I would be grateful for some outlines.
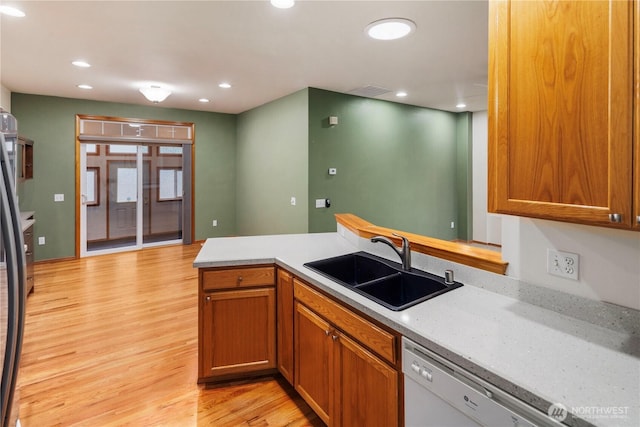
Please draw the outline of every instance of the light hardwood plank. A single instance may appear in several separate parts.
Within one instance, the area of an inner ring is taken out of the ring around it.
[[[36,291],[28,298],[25,336],[20,375],[20,415],[23,427],[124,425],[151,426],[319,426],[323,424],[284,380],[275,378],[229,384],[209,389],[197,385],[197,271],[191,265],[201,245],[159,247],[141,251],[35,265]]]

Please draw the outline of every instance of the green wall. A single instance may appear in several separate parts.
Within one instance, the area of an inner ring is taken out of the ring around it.
[[[309,89],[309,197],[310,201],[309,232],[332,231],[336,229],[334,214],[346,212],[353,213],[374,224],[448,240],[467,237],[458,235],[458,229],[450,229],[450,222],[460,223],[458,187],[458,154],[468,146],[469,133],[463,125],[458,126],[458,114],[315,89]],[[329,198],[333,205],[327,209],[315,209],[315,198]],[[337,116],[340,124],[329,127],[328,116]],[[330,167],[337,167],[337,175],[331,177],[327,172]],[[458,135],[458,127],[465,132]]]
[[[82,114],[188,122],[195,122],[195,240],[219,236],[335,231],[335,213],[351,212],[375,224],[449,240],[471,236],[470,170],[471,114],[440,111],[308,88],[238,115],[234,115],[13,93],[12,112],[18,119],[20,133],[34,140],[34,179],[24,183],[19,193],[21,210],[36,210],[35,236],[46,236],[46,245],[34,247],[37,260],[71,257],[75,255],[75,115]],[[333,205],[327,209],[315,209],[316,198],[329,198]],[[65,202],[53,203],[54,193],[65,193]],[[338,116],[339,125],[328,126],[329,115]],[[338,168],[337,176],[327,175],[330,167]],[[298,200],[294,207],[289,203],[292,195]],[[449,227],[453,220],[457,225],[454,230]],[[218,221],[218,227],[211,227],[214,219]]]
[[[236,206],[238,235],[249,235],[307,233],[308,227],[308,90],[305,89],[238,115],[237,168],[237,199]],[[290,203],[292,197],[296,198],[295,206]]]
[[[232,115],[155,107],[13,93],[11,101],[13,114],[17,117],[20,133],[34,140],[34,179],[24,183],[20,192],[20,209],[36,211],[35,236],[46,236],[46,245],[34,247],[36,260],[71,257],[75,256],[75,114],[82,114],[190,122],[195,123],[195,240],[235,234],[235,185],[236,173],[235,168],[236,116]],[[54,193],[63,193],[66,201],[54,203],[53,198]],[[219,226],[214,229],[211,225],[211,219],[218,219]]]
[[[457,174],[456,183],[457,204],[458,220],[456,224],[458,238],[464,240],[471,240],[473,235],[472,228],[472,163],[472,113],[466,112],[457,114],[456,121],[456,170]]]

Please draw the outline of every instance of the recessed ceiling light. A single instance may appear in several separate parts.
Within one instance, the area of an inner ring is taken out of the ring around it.
[[[80,84],[76,86],[79,87],[77,88],[88,90],[93,89],[93,87],[87,84]]]
[[[77,67],[86,68],[91,67],[91,66],[88,62],[80,60],[75,60],[77,61],[73,61],[72,64],[73,65]]]
[[[464,103],[458,103],[456,106],[456,108],[465,108],[467,105]]]
[[[365,28],[365,32],[372,38],[379,40],[395,40],[406,36],[416,30],[416,24],[410,20],[402,18],[390,18],[388,19],[384,19],[372,22]]]
[[[205,98],[200,98],[198,101],[202,103],[209,103],[210,101],[209,99]]]
[[[406,97],[408,95],[407,92],[403,91],[400,91],[396,93],[396,96],[399,97]]]
[[[294,6],[295,2],[294,0],[271,0],[270,2],[272,6],[276,7],[277,8],[285,9],[290,8]]]
[[[217,85],[221,88],[222,88],[226,89],[231,88],[231,84],[227,83],[228,82],[224,82]]]
[[[27,15],[22,11],[16,8],[8,6],[3,5],[1,6],[0,7],[0,13],[3,14],[10,16],[17,17],[23,17]]]

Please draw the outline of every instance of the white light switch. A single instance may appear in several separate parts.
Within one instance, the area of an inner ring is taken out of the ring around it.
[[[44,236],[40,236],[39,238],[38,236],[38,244],[41,245],[45,245],[45,238]]]
[[[57,202],[63,202],[64,200],[64,194],[54,194],[54,201]]]
[[[290,204],[293,206],[297,205],[296,204],[296,197],[294,196],[292,196],[290,200]]]

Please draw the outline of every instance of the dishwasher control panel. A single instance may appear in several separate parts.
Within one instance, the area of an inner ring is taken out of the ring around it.
[[[406,406],[432,405],[429,409],[423,408],[428,419],[430,413],[434,413],[433,405],[449,406],[449,411],[454,409],[472,419],[466,425],[522,427],[555,426],[559,424],[536,409],[498,389],[428,350],[403,337],[403,371],[405,375],[405,385],[410,383],[412,396],[406,396],[405,406],[408,411],[414,410]],[[422,396],[416,400],[416,394]],[[435,358],[429,357],[432,353]]]

